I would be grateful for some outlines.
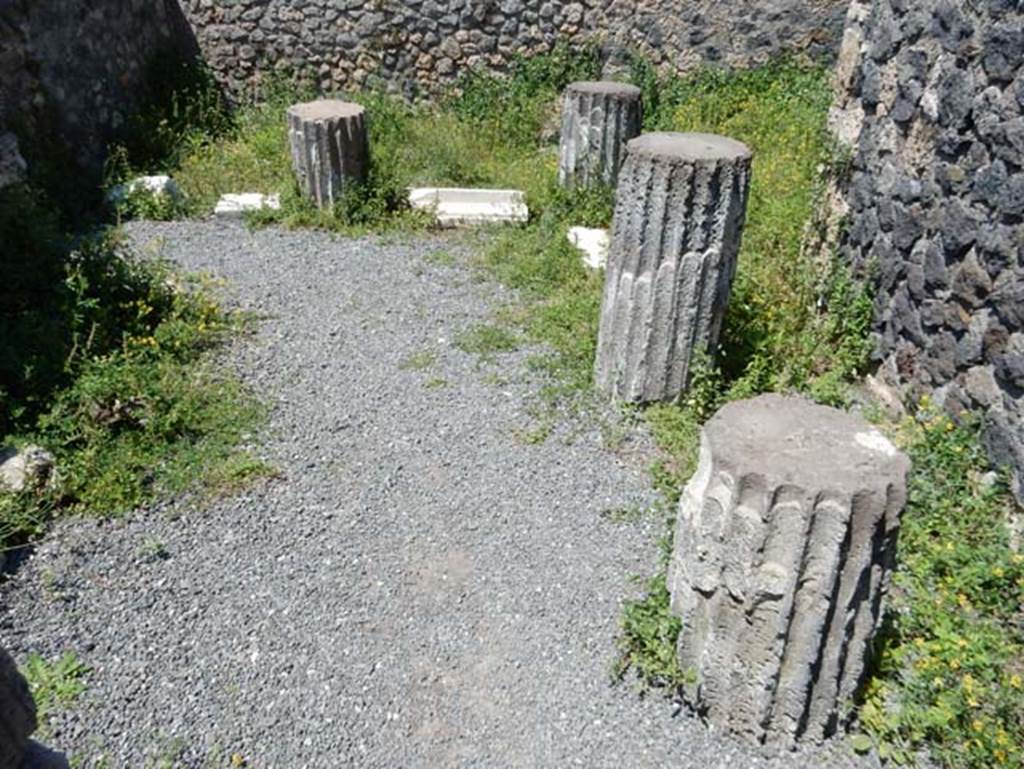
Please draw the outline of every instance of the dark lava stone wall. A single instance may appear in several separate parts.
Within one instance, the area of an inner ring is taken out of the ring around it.
[[[0,129],[17,128],[23,142],[46,134],[66,147],[83,168],[95,169],[102,161],[107,143],[133,110],[144,88],[147,65],[157,51],[177,51],[186,56],[197,50],[176,0],[5,0],[0,3]]]
[[[740,67],[763,61],[782,50],[799,49],[816,56],[832,54],[837,45],[848,0],[586,0],[582,2],[556,2],[552,0],[180,0],[207,59],[229,90],[242,95],[267,72],[283,69],[302,73],[322,90],[382,85],[402,92],[429,91],[456,78],[464,69],[479,66],[500,72],[516,55],[548,51],[560,40],[580,42],[600,39],[612,51],[630,48],[641,51],[665,69],[686,70],[703,61]]]
[[[1016,0],[875,0],[853,4],[838,61],[839,99],[832,116],[833,127],[853,151],[853,172],[846,190],[847,226],[843,250],[856,266],[875,275],[878,289],[875,307],[876,353],[884,376],[911,397],[929,393],[954,414],[969,408],[985,413],[987,442],[994,460],[1013,467],[1018,498],[1024,498],[1024,100],[1024,5]]]

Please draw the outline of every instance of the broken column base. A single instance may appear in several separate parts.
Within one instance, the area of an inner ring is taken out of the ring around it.
[[[884,435],[861,418],[796,397],[765,395],[725,405],[702,429],[698,468],[682,494],[667,584],[671,595],[671,610],[683,621],[677,647],[681,668],[692,676],[693,684],[684,688],[685,699],[714,725],[751,742],[791,748],[797,741],[817,741],[842,728],[845,708],[861,685],[872,643],[882,615],[882,603],[893,562],[900,514],[904,505],[909,461]]]

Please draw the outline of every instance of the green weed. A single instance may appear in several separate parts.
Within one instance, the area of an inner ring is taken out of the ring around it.
[[[85,680],[90,672],[90,668],[80,661],[74,652],[69,651],[50,663],[36,653],[29,654],[22,671],[36,705],[38,722],[45,731],[50,714],[69,708],[86,689]]]
[[[139,548],[139,555],[146,560],[151,561],[157,561],[169,559],[169,554],[164,543],[157,539],[150,537],[146,537]]]
[[[439,356],[435,350],[422,350],[408,356],[399,363],[400,370],[423,371],[428,370],[436,364]]]
[[[132,508],[154,495],[195,485],[228,489],[257,474],[257,463],[234,449],[262,418],[263,410],[236,379],[220,371],[210,356],[230,336],[240,332],[243,318],[222,312],[204,281],[180,277],[157,259],[139,259],[112,230],[74,240],[61,235],[46,198],[27,188],[0,191],[0,231],[14,246],[6,284],[0,316],[0,431],[4,445],[41,444],[55,454],[61,478],[57,487],[0,496],[0,548],[15,547],[41,534],[48,520],[67,509],[111,514]]]
[[[424,256],[424,261],[430,264],[448,267],[453,266],[456,262],[456,258],[451,252],[443,250],[440,250],[431,252]]]
[[[666,582],[666,573],[671,554],[672,530],[674,523],[674,505],[667,505],[661,509],[666,524],[666,534],[659,539],[660,556],[658,573],[644,580],[638,580],[644,589],[641,598],[625,600],[620,618],[620,632],[617,642],[619,653],[612,670],[613,680],[622,681],[629,671],[633,671],[642,693],[656,687],[672,692],[693,681],[692,673],[680,667],[676,648],[679,634],[682,628],[681,620],[670,612],[670,595]]]
[[[491,324],[478,324],[459,334],[454,341],[455,347],[465,352],[476,355],[484,359],[491,359],[497,353],[509,352],[517,349],[520,343],[516,335],[507,328]]]

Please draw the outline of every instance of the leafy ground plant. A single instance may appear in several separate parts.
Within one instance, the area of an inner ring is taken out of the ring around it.
[[[37,720],[45,731],[49,715],[59,710],[68,709],[86,689],[86,679],[90,670],[74,653],[69,651],[53,661],[48,661],[36,653],[30,654],[22,670],[37,708]]]

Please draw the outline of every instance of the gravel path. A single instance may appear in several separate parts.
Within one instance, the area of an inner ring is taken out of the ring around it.
[[[1,593],[0,641],[22,662],[31,650],[49,657],[73,649],[92,668],[87,692],[70,711],[56,716],[48,741],[93,767],[228,766],[235,752],[259,769],[314,767],[772,767],[865,766],[841,743],[773,760],[717,735],[658,696],[640,698],[628,687],[608,684],[620,603],[634,588],[628,576],[653,570],[660,524],[650,516],[620,524],[600,515],[610,509],[651,505],[647,438],[634,427],[610,450],[600,438],[612,415],[560,428],[545,443],[528,442],[536,390],[521,350],[486,364],[453,346],[453,339],[512,297],[462,267],[437,265],[428,255],[460,246],[438,239],[391,243],[376,239],[345,240],[314,232],[248,231],[236,225],[194,223],[134,224],[129,231],[139,244],[164,237],[167,255],[185,267],[224,276],[230,301],[264,315],[254,339],[236,345],[231,361],[273,409],[262,450],[283,477],[214,503],[173,500],[116,521],[73,520],[57,526]],[[166,558],[152,557],[153,542],[162,544]]]

